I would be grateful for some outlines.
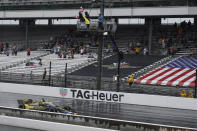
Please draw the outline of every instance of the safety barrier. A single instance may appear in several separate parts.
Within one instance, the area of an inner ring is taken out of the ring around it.
[[[121,130],[128,131],[132,130],[145,131],[161,131],[165,130],[182,131],[186,131],[191,130],[189,131],[197,130],[195,129],[184,127],[178,127],[166,125],[161,125],[148,123],[144,123],[132,121],[127,121],[114,119],[110,119],[97,117],[86,116],[78,115],[67,115],[59,113],[53,113],[49,112],[37,111],[21,109],[4,107],[0,107],[0,114],[6,116],[10,116],[22,118],[26,118],[39,120],[51,122],[55,122],[67,124],[79,125],[84,126],[101,128],[117,130]]]
[[[0,92],[5,92],[22,94],[26,94],[50,97],[54,97],[68,99],[74,99],[96,101],[109,102],[113,102],[127,104],[131,104],[149,106],[159,107],[170,108],[180,109],[193,110],[197,110],[197,99],[189,98],[172,97],[168,96],[151,95],[143,94],[128,93],[118,92],[107,91],[89,90],[85,89],[69,88],[65,88],[55,87],[51,88],[44,86],[27,85],[21,84],[1,83],[0,82],[1,89],[0,87]],[[63,94],[65,93],[66,95]]]

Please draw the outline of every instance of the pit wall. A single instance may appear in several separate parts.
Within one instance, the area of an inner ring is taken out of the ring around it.
[[[185,127],[178,127],[166,125],[162,125],[149,123],[145,123],[133,121],[126,121],[122,120],[112,119],[97,117],[88,116],[76,115],[71,115],[59,113],[46,112],[40,111],[22,109],[5,107],[0,107],[0,125],[5,125],[19,127],[35,129],[51,131],[56,131],[54,130],[58,129],[58,131],[63,131],[62,128],[66,131],[70,131],[71,127],[73,131],[78,131],[80,127],[80,131],[86,130],[87,131],[91,130],[96,131],[102,130],[103,131],[109,131],[104,129],[107,129],[125,131],[192,131],[197,130],[197,129]],[[91,128],[85,128],[87,127],[93,127]],[[78,125],[80,126],[75,126]]]
[[[1,83],[0,84],[0,92],[6,92],[13,93],[26,94],[43,96],[54,97],[69,99],[93,100],[98,101],[108,102],[112,102],[128,104],[142,105],[149,106],[163,107],[170,108],[186,109],[191,110],[197,110],[197,99],[191,98],[172,97],[170,96],[149,95],[143,94],[126,93],[118,92],[99,91],[95,90],[89,90],[70,88],[49,87],[45,86],[29,85],[21,84]]]

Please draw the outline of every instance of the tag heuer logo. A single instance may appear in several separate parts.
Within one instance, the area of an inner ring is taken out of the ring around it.
[[[68,89],[60,89],[60,92],[61,96],[66,96],[68,91],[66,90]]]

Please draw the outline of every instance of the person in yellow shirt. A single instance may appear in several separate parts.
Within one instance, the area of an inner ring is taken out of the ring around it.
[[[126,82],[128,82],[130,86],[132,85],[134,80],[132,75],[130,75],[127,81],[126,79]]]
[[[90,23],[89,15],[88,12],[85,12],[85,16],[82,17],[85,19],[85,24],[86,24],[88,29],[89,29]]]
[[[136,51],[137,56],[140,52],[140,49],[141,48],[137,47],[135,53]]]
[[[189,91],[189,96],[187,97],[191,98],[194,98],[193,93],[192,91]]]
[[[186,97],[187,96],[186,92],[187,91],[183,89],[182,91],[181,89],[180,96],[182,97]]]

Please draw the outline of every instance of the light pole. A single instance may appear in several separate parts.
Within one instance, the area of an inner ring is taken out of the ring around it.
[[[97,90],[101,90],[101,84],[102,70],[102,54],[103,42],[104,38],[103,37],[103,33],[102,36],[102,42],[99,43],[98,52],[98,68],[97,83]],[[100,12],[103,16],[104,18],[104,0],[102,0],[100,11]],[[99,39],[99,34],[98,37]]]
[[[67,64],[66,62],[65,69],[65,89],[67,86]]]
[[[196,70],[196,76],[195,83],[195,87],[194,98],[197,98],[197,93],[196,95],[197,91],[197,68]]]
[[[49,71],[49,86],[51,86],[51,62],[50,60]]]
[[[26,39],[26,49],[30,48],[29,47],[28,40],[28,23],[29,23],[27,18],[25,22],[26,26],[25,25],[26,29],[25,27],[26,31],[26,35],[25,33],[26,37],[25,35]]]
[[[111,34],[111,39],[114,45],[115,49],[116,53],[117,51],[118,58],[118,62],[117,75],[117,85],[116,83],[117,87],[116,91],[119,92],[120,90],[120,64],[121,60],[123,60],[124,55],[123,57],[123,52],[119,51],[118,47],[115,41],[115,37],[112,35]]]

